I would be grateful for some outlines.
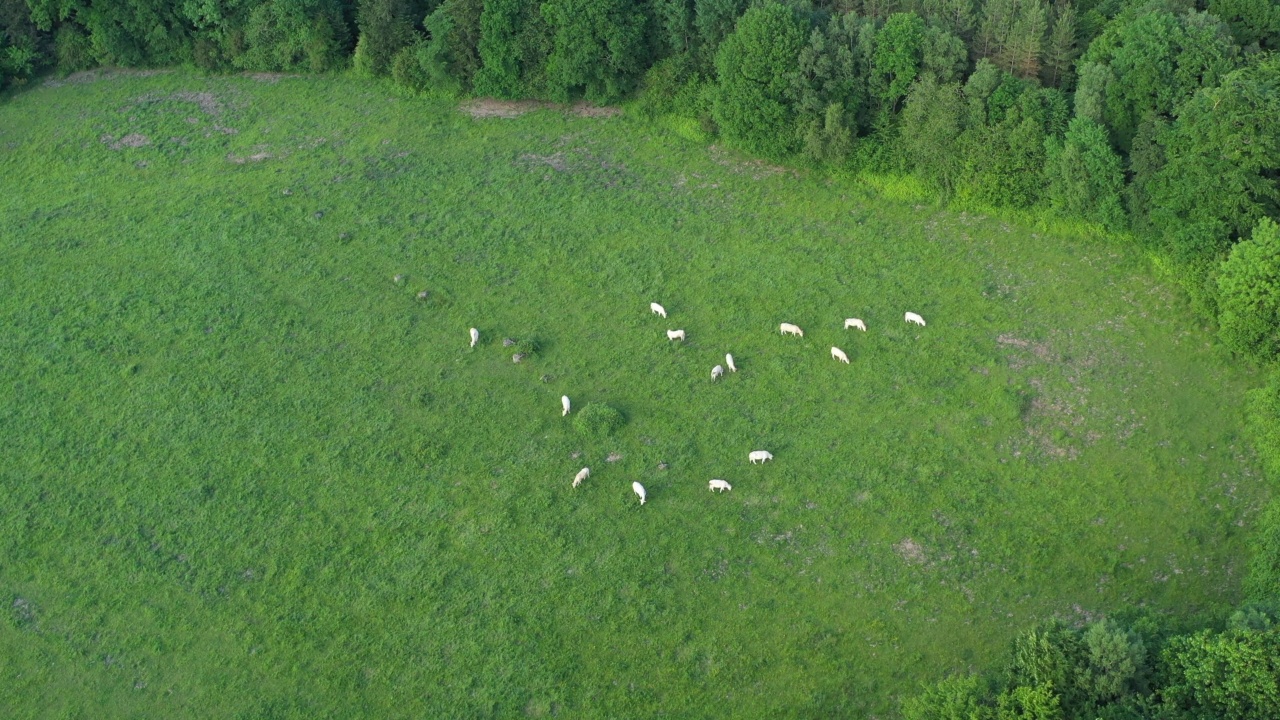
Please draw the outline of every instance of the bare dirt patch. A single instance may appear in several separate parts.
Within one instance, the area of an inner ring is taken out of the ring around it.
[[[619,115],[623,112],[620,107],[612,106],[594,106],[583,102],[575,104],[569,108],[569,112],[575,116],[589,118],[611,118]]]
[[[111,150],[120,150],[126,147],[135,148],[144,147],[150,145],[151,141],[147,136],[137,133],[133,133],[121,137],[117,139],[109,135],[104,135],[100,137],[100,141],[107,145]]]
[[[799,173],[784,167],[770,164],[762,160],[750,159],[734,154],[718,145],[714,144],[707,149],[714,162],[737,174],[748,174],[754,179],[760,179],[781,174],[789,173],[795,177],[799,177]]]
[[[893,545],[894,551],[905,561],[911,564],[921,564],[925,562],[926,558],[923,546],[908,537]]]
[[[112,80],[127,77],[148,77],[172,73],[174,70],[158,69],[139,70],[124,68],[97,68],[73,73],[63,78],[51,78],[43,83],[44,87],[55,88],[70,85],[86,84],[103,80]]]
[[[166,99],[178,101],[188,102],[196,104],[205,115],[216,116],[222,114],[222,104],[214,94],[207,92],[175,92]]]
[[[228,154],[226,160],[231,163],[236,164],[244,164],[248,162],[260,162],[274,156],[268,152],[258,152],[247,156],[240,156],[233,154]]]
[[[479,98],[461,104],[459,109],[476,119],[491,118],[514,118],[536,110],[554,108],[555,104],[539,101],[528,100],[518,101],[509,101],[490,98]]]
[[[270,72],[245,72],[243,76],[258,82],[273,84],[277,83],[283,79],[303,77],[301,75],[284,73]]]
[[[621,114],[621,108],[614,106],[596,106],[581,102],[566,106],[548,102],[532,100],[522,100],[514,101],[489,98],[477,98],[460,104],[459,109],[475,119],[496,118],[515,118],[537,110],[555,109],[579,117],[601,119],[615,117]]]

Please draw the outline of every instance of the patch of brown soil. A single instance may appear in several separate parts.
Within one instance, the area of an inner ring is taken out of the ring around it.
[[[70,84],[72,85],[92,83],[101,80],[111,80],[123,77],[148,77],[170,73],[174,70],[160,69],[153,69],[139,70],[124,68],[98,68],[73,73],[64,78],[52,78],[42,83],[46,87],[55,88]]]
[[[228,154],[226,160],[234,164],[244,164],[247,162],[259,162],[273,157],[272,153],[264,152],[258,152],[246,157],[238,156],[234,154]]]
[[[100,141],[107,145],[111,150],[120,150],[126,147],[136,148],[148,146],[152,143],[147,136],[135,133],[124,136],[116,140],[109,135],[104,135],[100,137]]]
[[[737,174],[750,174],[754,180],[781,174],[788,173],[798,177],[798,173],[781,166],[770,164],[762,160],[750,159],[731,153],[717,144],[713,144],[708,148],[711,158],[718,164]]]
[[[515,118],[532,111],[556,107],[552,104],[546,102],[529,100],[513,101],[501,100],[490,98],[478,98],[461,104],[459,109],[476,119],[489,118]]]
[[[556,109],[578,117],[591,118],[611,118],[621,114],[621,108],[614,106],[594,106],[584,102],[575,103],[571,107],[543,101],[531,100],[501,100],[493,98],[477,98],[460,104],[459,109],[475,119],[494,118],[514,118],[537,110]]]
[[[265,83],[274,84],[278,82],[282,79],[302,77],[302,75],[273,72],[245,72],[243,76],[256,81]]]
[[[579,117],[592,118],[610,118],[618,116],[622,113],[622,108],[615,106],[596,106],[590,105],[584,102],[579,102],[569,108],[570,113]]]
[[[924,563],[926,558],[923,547],[912,539],[908,537],[893,546],[893,548],[903,560],[911,564],[920,564]]]

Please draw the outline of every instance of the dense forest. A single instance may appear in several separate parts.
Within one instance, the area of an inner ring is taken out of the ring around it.
[[[609,103],[627,99],[637,115],[682,126],[758,156],[844,173],[910,175],[946,201],[969,206],[1019,208],[1067,219],[1143,246],[1240,362],[1271,368],[1271,380],[1254,392],[1246,412],[1262,465],[1280,479],[1280,207],[1280,4],[1273,0],[958,0],[320,0],[0,0],[0,86],[18,88],[43,71],[68,73],[96,66],[194,66],[210,72],[343,70],[388,80],[412,92]],[[1245,604],[1235,614],[1187,627],[1135,611],[1077,628],[1054,623],[1019,635],[1003,668],[944,680],[902,706],[907,718],[1221,718],[1247,720],[1280,717],[1280,507],[1257,525]]]

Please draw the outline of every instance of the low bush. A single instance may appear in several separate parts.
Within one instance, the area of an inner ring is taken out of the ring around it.
[[[591,402],[576,413],[573,422],[575,430],[580,434],[588,438],[601,439],[609,436],[619,429],[626,421],[620,411],[604,403]]]

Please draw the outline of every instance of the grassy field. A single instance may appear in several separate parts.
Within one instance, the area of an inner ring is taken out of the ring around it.
[[[1228,367],[1185,307],[1130,248],[879,198],[865,186],[787,171],[650,130],[632,120],[543,109],[514,118],[477,118],[448,104],[394,97],[342,79],[89,73],[0,100],[0,584],[0,702],[9,718],[890,717],[919,682],[990,662],[1016,632],[1052,615],[1076,621],[1139,606],[1186,620],[1237,601],[1243,544],[1267,492],[1241,439],[1240,400],[1252,378]],[[560,395],[620,409],[627,423],[609,437],[582,436],[560,411]],[[504,337],[535,343],[538,353],[516,365]],[[740,370],[713,384],[710,372],[731,351]],[[781,321],[800,324],[804,338],[779,336]],[[844,317],[863,317],[870,331],[842,330]],[[734,484],[723,496],[706,489],[713,476]],[[755,448],[774,452],[765,466],[746,462]],[[904,324],[904,310],[922,313],[926,329]],[[645,507],[630,492],[633,479],[649,488]],[[832,344],[849,352],[848,367],[829,358]],[[571,479],[586,464],[593,475],[575,491]],[[652,300],[666,304],[668,322],[648,312]],[[686,329],[687,342],[668,342],[668,328]]]

